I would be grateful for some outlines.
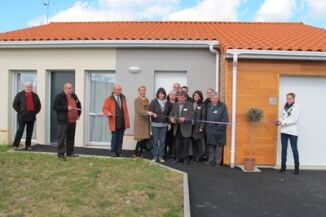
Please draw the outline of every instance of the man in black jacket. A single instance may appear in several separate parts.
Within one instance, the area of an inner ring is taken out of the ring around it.
[[[174,135],[176,138],[176,162],[183,162],[187,165],[189,164],[189,160],[188,156],[190,140],[192,135],[192,123],[194,112],[192,102],[186,101],[187,93],[184,91],[180,91],[178,98],[178,102],[173,104],[170,114],[169,118],[171,123],[175,124],[174,127]]]
[[[25,146],[26,150],[31,150],[31,141],[35,122],[36,118],[36,114],[40,112],[41,108],[41,104],[38,95],[32,91],[32,83],[26,82],[24,85],[24,90],[18,93],[15,97],[13,103],[13,107],[17,113],[18,128],[15,137],[13,144],[14,149],[17,150],[19,146],[24,130],[26,124],[26,135]]]
[[[77,96],[73,93],[74,89],[72,83],[66,83],[64,86],[64,91],[56,96],[53,107],[57,114],[58,132],[58,143],[57,147],[59,160],[65,160],[65,154],[69,157],[75,157],[79,156],[74,153],[74,143],[75,137],[76,123],[79,118],[81,114],[81,104]]]

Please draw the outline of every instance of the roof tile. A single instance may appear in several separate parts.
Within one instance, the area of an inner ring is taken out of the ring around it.
[[[266,22],[185,22],[136,22],[55,22],[45,25],[23,29],[5,33],[0,33],[0,41],[36,41],[40,40],[44,41],[49,40],[210,40],[219,40],[222,49],[230,48],[247,49],[289,50],[300,51],[326,51],[326,30],[319,28],[306,25],[302,23],[286,23],[276,22],[272,23]]]

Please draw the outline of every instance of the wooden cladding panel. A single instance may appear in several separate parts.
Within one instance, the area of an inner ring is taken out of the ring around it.
[[[326,76],[326,62],[292,61],[270,61],[240,60],[238,64],[237,97],[237,116],[236,137],[236,156],[235,158],[236,164],[243,164],[243,160],[249,156],[250,145],[249,134],[249,125],[247,121],[246,114],[249,108],[253,106],[262,108],[264,111],[264,123],[260,128],[255,131],[254,138],[254,147],[253,151],[257,164],[266,165],[275,165],[276,161],[277,143],[277,128],[272,124],[278,118],[279,86],[279,80],[281,75],[305,76]],[[225,71],[224,80],[219,81],[225,83],[225,102],[228,106],[230,119],[231,122],[232,96],[232,60],[224,62]],[[227,131],[227,143],[224,149],[224,163],[230,163],[231,125],[229,125]],[[273,97],[277,100],[275,105],[270,105],[269,101],[269,97]]]

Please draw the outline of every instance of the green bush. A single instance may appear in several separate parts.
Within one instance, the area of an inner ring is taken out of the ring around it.
[[[248,121],[253,122],[258,122],[262,120],[264,116],[264,113],[262,109],[256,107],[252,107],[248,110],[247,115],[247,117]]]

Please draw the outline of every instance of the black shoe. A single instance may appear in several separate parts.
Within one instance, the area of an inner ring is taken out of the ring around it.
[[[66,157],[64,156],[60,156],[59,155],[58,160],[62,161],[66,161]]]
[[[193,157],[192,161],[196,162],[198,159],[197,157]]]
[[[184,161],[180,159],[176,159],[175,162],[178,163],[182,162]]]
[[[280,168],[279,173],[284,173],[286,170],[286,166],[285,165],[281,165],[281,170]]]
[[[295,175],[299,175],[299,165],[295,165],[295,168],[293,174]]]

